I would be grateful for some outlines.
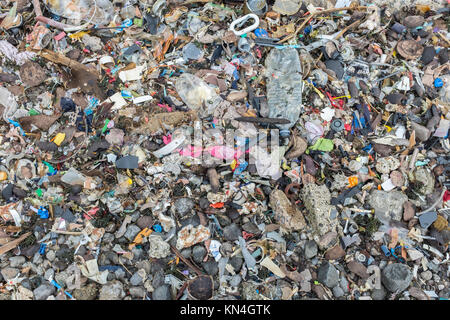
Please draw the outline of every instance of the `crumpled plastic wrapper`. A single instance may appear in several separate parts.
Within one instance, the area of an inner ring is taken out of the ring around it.
[[[209,239],[211,234],[208,228],[201,225],[194,227],[192,225],[188,225],[183,228],[179,232],[176,246],[178,250],[185,248],[190,247],[198,243]]]
[[[105,270],[101,272],[100,272],[98,267],[97,260],[96,259],[92,259],[87,261],[85,261],[83,257],[77,255],[75,258],[78,267],[83,275],[84,276],[100,284],[106,284],[107,282],[107,278],[109,271]]]

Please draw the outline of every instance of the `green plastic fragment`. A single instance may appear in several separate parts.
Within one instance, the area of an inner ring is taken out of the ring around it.
[[[55,170],[53,166],[49,163],[45,161],[41,161],[48,167],[50,173],[53,173]]]
[[[106,119],[105,122],[105,124],[103,128],[102,129],[102,134],[108,129],[107,126],[110,121],[110,119]]]
[[[30,116],[39,115],[40,113],[36,110],[32,108],[32,109],[29,110],[29,114]]]
[[[139,27],[142,27],[143,25],[143,19],[136,18],[133,20],[133,24]]]
[[[310,150],[317,150],[321,151],[326,152],[332,151],[334,147],[334,144],[332,140],[323,138],[319,138],[314,145],[308,148],[308,152]]]
[[[42,189],[38,188],[36,191],[36,193],[38,197],[42,197],[43,196],[43,192]]]

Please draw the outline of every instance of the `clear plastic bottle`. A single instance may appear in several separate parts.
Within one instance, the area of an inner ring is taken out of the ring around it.
[[[289,124],[276,125],[280,130],[280,136],[289,136],[289,129],[295,124],[299,117],[302,105],[302,94],[303,90],[302,71],[301,64],[297,50],[293,48],[286,48],[282,49],[274,48],[268,55],[265,62],[266,67],[267,85],[267,99],[269,107],[269,118],[281,118],[290,120]]]

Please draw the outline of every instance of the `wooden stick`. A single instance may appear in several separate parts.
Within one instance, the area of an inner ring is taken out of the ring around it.
[[[336,37],[335,40],[339,39],[342,36],[350,29],[360,24],[362,20],[360,19],[359,19],[343,29]]]
[[[31,232],[27,232],[18,238],[9,242],[6,244],[0,247],[0,255],[1,255],[15,248],[16,247],[31,234]]]
[[[314,12],[314,13],[309,15],[305,21],[298,27],[294,33],[290,35],[278,42],[278,44],[279,44],[283,43],[296,36],[306,25],[310,19],[311,18],[313,18],[318,15],[323,14],[331,13],[340,11],[349,10],[354,10],[367,9],[367,6],[360,6],[356,7],[351,7],[335,8],[319,11]]]
[[[40,51],[35,51],[37,54],[46,59],[55,63],[64,65],[72,69],[81,71],[95,74],[100,80],[100,75],[97,71],[96,69],[87,66],[77,61],[71,59],[60,53],[51,51],[47,49],[44,49]]]
[[[186,265],[199,275],[203,275],[204,273],[198,268],[194,265],[187,259],[181,255],[181,254],[175,247],[171,246],[170,246],[172,250]]]

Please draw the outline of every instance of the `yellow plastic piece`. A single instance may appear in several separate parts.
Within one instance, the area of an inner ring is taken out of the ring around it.
[[[50,141],[53,141],[57,146],[61,146],[59,145],[64,141],[65,137],[65,133],[59,133]]]

